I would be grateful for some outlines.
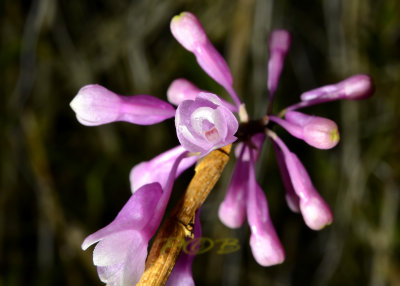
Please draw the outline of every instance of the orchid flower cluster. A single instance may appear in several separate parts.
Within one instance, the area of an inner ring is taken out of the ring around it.
[[[130,177],[132,195],[113,222],[87,237],[81,246],[84,250],[97,242],[93,255],[93,260],[101,280],[108,285],[136,285],[144,271],[149,241],[157,230],[163,217],[176,178],[198,160],[213,150],[237,142],[234,153],[237,159],[230,184],[225,197],[219,208],[219,218],[229,228],[239,228],[246,218],[251,230],[250,245],[255,260],[263,267],[282,263],[285,258],[285,254],[269,215],[267,199],[263,191],[256,181],[255,168],[263,144],[269,137],[275,150],[286,193],[286,199],[290,210],[301,213],[307,226],[314,230],[318,230],[331,223],[333,218],[330,208],[316,190],[304,166],[272,129],[277,124],[292,135],[318,149],[330,149],[339,142],[338,126],[332,120],[299,112],[299,109],[334,100],[358,100],[372,96],[373,88],[371,77],[363,74],[353,76],[338,83],[321,87],[301,94],[301,101],[288,107],[275,116],[270,112],[285,58],[290,46],[291,40],[289,33],[284,30],[272,31],[269,43],[270,54],[267,85],[270,94],[268,111],[264,117],[258,120],[250,119],[244,105],[235,92],[231,73],[225,60],[211,43],[197,18],[189,12],[184,12],[171,20],[171,33],[183,47],[194,54],[198,63],[205,72],[225,89],[233,100],[233,104],[212,93],[200,89],[186,79],[180,78],[172,82],[167,92],[168,103],[150,95],[120,96],[99,85],[88,85],[82,88],[70,104],[81,124],[93,126],[119,121],[142,125],[155,124],[174,117],[177,135],[180,145],[163,153],[149,161],[138,164],[131,170]],[[191,270],[192,257],[182,253],[167,283],[171,285],[194,285]],[[199,220],[195,219],[195,236],[201,234]],[[239,123],[234,114],[238,115]]]

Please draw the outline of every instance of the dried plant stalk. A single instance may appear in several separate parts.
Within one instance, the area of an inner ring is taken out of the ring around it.
[[[204,202],[208,195],[215,185],[219,178],[229,159],[229,155],[231,148],[231,144],[212,152],[203,159],[195,168],[195,174],[188,187],[183,197],[174,209],[170,217],[163,224],[154,241],[146,263],[146,269],[141,279],[137,285],[156,286],[165,284],[183,247],[183,241],[187,238],[193,237],[193,229],[195,214],[197,210]]]

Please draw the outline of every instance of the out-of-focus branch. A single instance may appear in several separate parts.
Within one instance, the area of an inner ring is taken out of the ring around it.
[[[184,196],[177,205],[168,219],[163,224],[154,241],[146,263],[146,269],[141,279],[137,285],[144,285],[149,286],[164,285],[168,278],[182,249],[184,239],[193,235],[193,228],[195,213],[198,208],[202,205],[220,177],[223,170],[228,162],[231,145],[229,145],[212,152],[208,155],[199,163],[195,169],[195,174],[188,187]]]

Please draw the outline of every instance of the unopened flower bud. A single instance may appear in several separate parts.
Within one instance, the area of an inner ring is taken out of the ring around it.
[[[270,51],[270,56],[268,64],[268,88],[272,98],[276,90],[278,83],[283,67],[284,60],[285,56],[289,49],[291,40],[290,35],[286,30],[276,30],[271,33],[269,47]]]
[[[263,266],[270,266],[282,263],[285,258],[285,253],[271,220],[269,213],[267,200],[262,190],[255,181],[254,172],[253,174],[254,166],[251,164],[250,169],[249,187],[247,201],[247,211],[248,221],[251,231],[250,244],[253,256],[258,263]]]
[[[174,80],[170,85],[167,91],[167,97],[169,102],[177,106],[182,102],[185,100],[195,100],[197,94],[202,91],[196,86],[189,81],[183,78],[179,78],[179,79]]]
[[[245,219],[246,215],[246,190],[247,190],[245,182],[247,181],[248,176],[247,171],[249,167],[250,162],[243,162],[242,160],[238,160],[233,173],[232,178],[225,197],[219,208],[218,214],[221,221],[227,226],[231,228],[239,228],[243,223]]]
[[[372,79],[369,75],[364,74],[360,74],[348,78],[339,83],[339,89],[341,93],[345,99],[358,100],[364,99],[369,97],[373,94],[374,90]]]
[[[310,145],[316,148],[323,149],[328,149],[332,148],[338,144],[340,138],[338,130],[336,123],[329,119],[321,117],[307,115],[299,112],[293,111],[288,111],[285,115],[285,120],[275,116],[271,116],[268,118],[272,121],[277,123],[287,130],[290,134],[298,138],[303,140]]]
[[[189,81],[183,78],[180,78],[173,81],[170,85],[167,91],[167,97],[169,102],[177,106],[185,100],[195,100],[196,96],[201,92],[208,93],[205,91],[200,89],[195,85]],[[220,99],[223,105],[233,112],[237,111],[237,108],[232,104],[222,99]]]
[[[99,85],[98,84],[83,86],[70,104],[71,108],[75,111],[78,121],[84,125],[91,126],[95,126],[117,121],[125,121],[136,124],[145,125],[154,124],[175,116],[175,109],[168,103],[155,97],[148,95],[122,96],[118,95]]]
[[[304,166],[295,154],[291,152],[279,137],[274,134],[269,134],[269,135],[279,147],[282,152],[286,166],[293,188],[300,200],[300,210],[307,226],[314,230],[319,230],[333,221],[333,215],[328,205],[324,201],[316,190]]]
[[[216,95],[209,93],[199,93],[195,100],[187,100],[183,102],[178,106],[176,114],[175,121],[178,139],[183,147],[190,152],[199,153],[203,156],[215,149],[225,146],[233,142],[237,139],[234,135],[238,128],[238,121],[230,110],[223,105],[221,101]]]
[[[315,193],[310,199],[306,200],[300,200],[300,208],[303,218],[305,222],[308,227],[314,230],[319,230],[332,223],[333,219],[332,213],[329,207],[324,200],[320,197],[318,193]]]
[[[93,126],[117,121],[121,111],[122,101],[118,95],[99,85],[93,84],[95,85],[88,85],[81,88],[78,93],[71,102],[70,105],[76,114],[78,121],[84,125]]]
[[[340,137],[339,133],[338,128],[335,122],[329,119],[321,117],[308,115],[295,111],[288,111],[285,116],[286,120],[292,123],[296,123],[302,127],[302,139],[310,145],[316,148],[323,149],[329,149],[335,147],[339,141]]]
[[[233,81],[230,70],[225,60],[208,39],[204,30],[197,18],[192,14],[188,12],[184,12],[173,18],[170,25],[172,34],[182,46],[191,52],[196,56],[197,61],[204,71],[217,82],[225,88],[235,102],[237,111],[241,103],[237,95],[232,86]]]
[[[342,99],[355,100],[359,100],[364,99],[370,97],[374,91],[374,87],[371,76],[364,74],[359,74],[350,77],[336,84],[328,85],[324,86],[305,92],[301,94],[301,101],[316,101],[316,103],[320,103],[330,101]]]
[[[189,12],[182,12],[181,14],[173,17],[170,24],[171,31],[173,35],[178,41],[178,42],[188,50],[193,52],[200,46],[205,45],[208,41],[207,36],[202,26],[196,17],[196,16]]]

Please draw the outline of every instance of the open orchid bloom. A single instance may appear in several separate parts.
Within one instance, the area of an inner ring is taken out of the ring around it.
[[[86,250],[91,245],[98,242],[93,254],[93,262],[97,266],[100,279],[108,285],[135,285],[139,280],[144,271],[147,249],[149,241],[156,231],[163,217],[172,189],[178,166],[187,153],[187,151],[178,156],[167,174],[166,182],[163,187],[157,182],[147,184],[140,187],[131,197],[112,223],[86,238],[82,245],[82,249]]]
[[[186,149],[194,153],[199,153],[202,157],[213,150],[227,145],[233,142],[237,139],[234,135],[238,128],[238,123],[231,111],[224,106],[218,96],[208,93],[199,93],[194,100],[185,100],[179,105],[176,113],[175,122],[178,138],[182,146]]]
[[[110,285],[135,285],[139,280],[144,270],[148,244],[151,234],[145,228],[151,217],[150,211],[156,207],[161,197],[162,193],[161,186],[157,183],[152,183],[144,186],[134,194],[120,212],[114,221],[107,226],[94,233],[86,238],[82,245],[82,249],[85,250],[91,245],[98,242],[93,254],[93,262],[98,268],[98,273],[101,281]]]

